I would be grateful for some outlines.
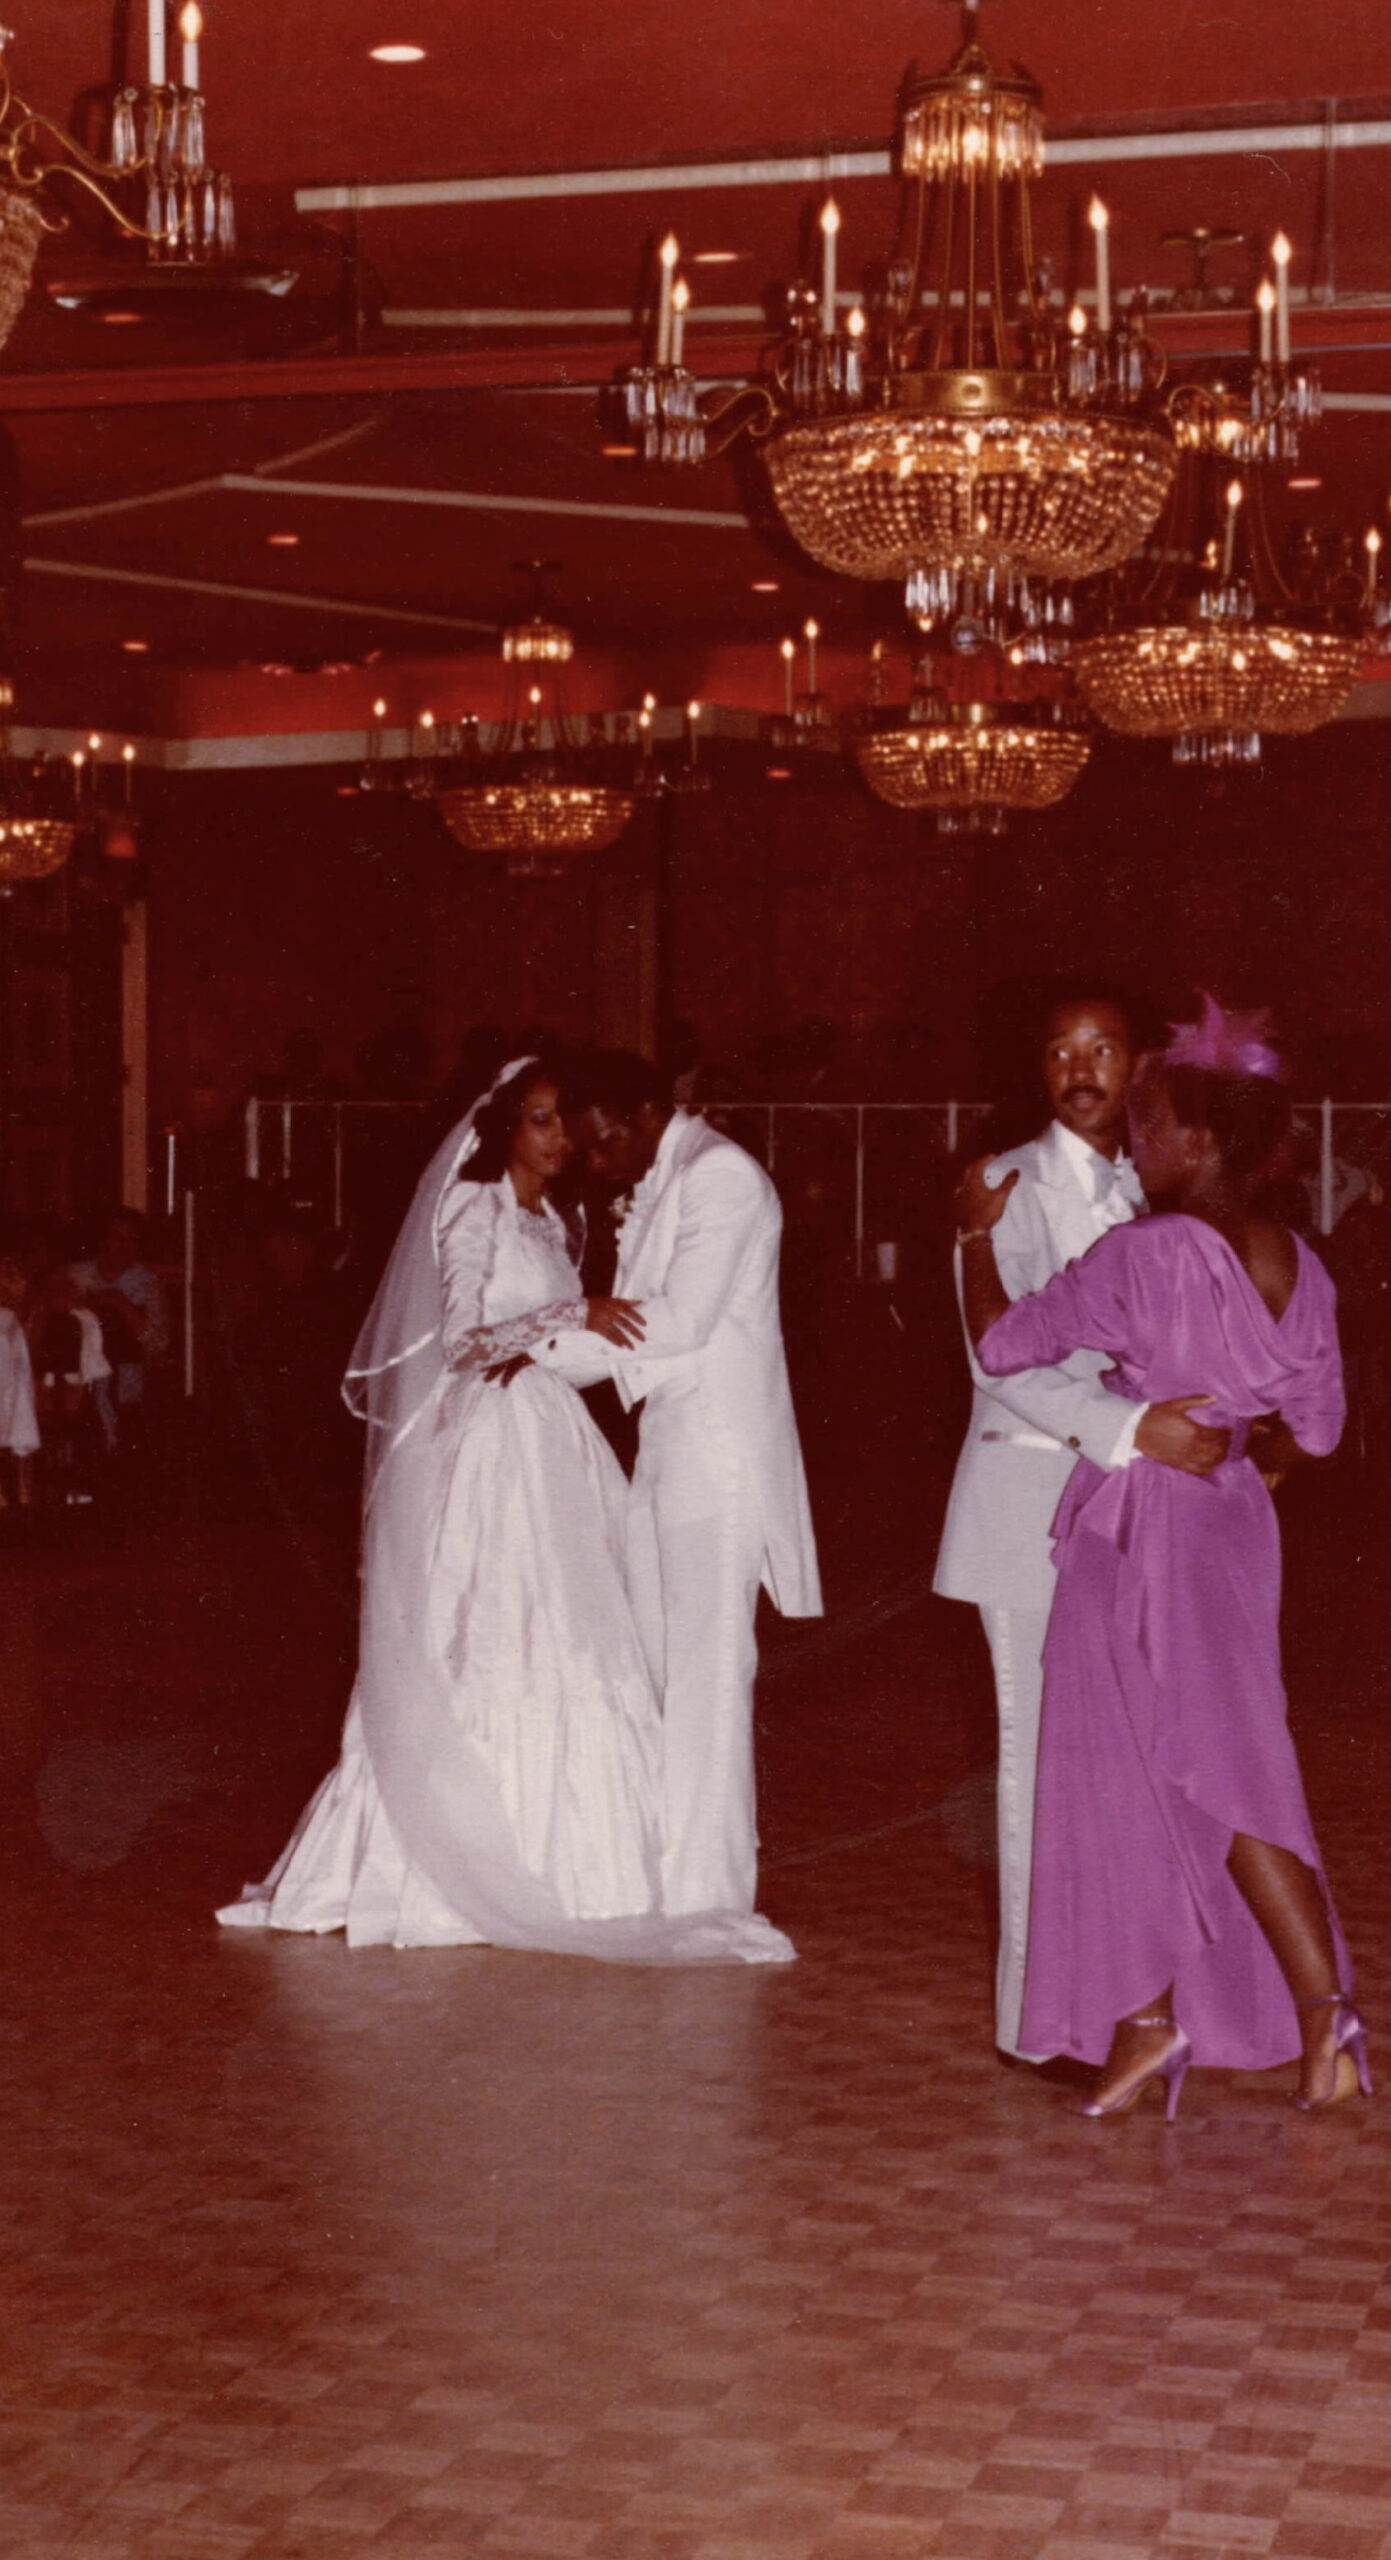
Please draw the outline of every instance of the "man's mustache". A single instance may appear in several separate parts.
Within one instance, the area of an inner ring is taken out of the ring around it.
[[[1066,1088],[1064,1097],[1069,1103],[1084,1099],[1094,1099],[1099,1100],[1103,1098],[1102,1089],[1091,1083],[1077,1083]]]

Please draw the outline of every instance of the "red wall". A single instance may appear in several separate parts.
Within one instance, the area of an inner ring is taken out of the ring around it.
[[[1102,741],[1072,801],[994,841],[939,840],[927,825],[880,807],[830,758],[806,782],[715,791],[672,808],[673,1011],[696,1021],[709,1054],[740,1054],[815,1014],[840,1033],[839,1089],[943,1095],[980,1089],[1010,985],[1053,972],[1091,971],[1137,984],[1170,1007],[1201,983],[1230,998],[1268,1001],[1306,1048],[1302,1072],[1350,1098],[1381,1092],[1386,938],[1387,737],[1379,724],[1345,722],[1308,740],[1271,743],[1259,772],[1217,785],[1171,769],[1166,752]],[[612,853],[556,883],[513,883],[449,843],[427,809],[395,798],[338,798],[332,772],[203,776],[172,783],[150,837],[154,1110],[158,1119],[224,1119],[277,1061],[286,1034],[305,1026],[321,1036],[330,1075],[352,1084],[354,1050],[411,993],[418,997],[443,1073],[470,1025],[543,1020],[565,1036],[636,1037],[644,917],[650,906],[657,819],[648,808]]]

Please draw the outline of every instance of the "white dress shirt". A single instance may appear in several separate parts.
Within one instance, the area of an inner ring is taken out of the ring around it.
[[[1133,1163],[1123,1151],[1113,1160],[1101,1154],[1082,1137],[1055,1120],[1055,1135],[1090,1209],[1097,1237],[1145,1211],[1144,1195]],[[1135,1440],[1141,1420],[1149,1408],[1147,1404],[1127,1404],[1110,1462],[1115,1469],[1128,1465],[1136,1455]]]

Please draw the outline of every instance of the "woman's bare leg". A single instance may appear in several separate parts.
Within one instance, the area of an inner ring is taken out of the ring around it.
[[[1288,1850],[1241,1833],[1234,1835],[1228,1863],[1231,1873],[1269,1943],[1299,2011],[1303,2053],[1301,2093],[1312,2101],[1332,2096],[1337,2074],[1336,2036],[1339,2012],[1333,1996],[1342,1988],[1325,1898],[1316,1872]]]

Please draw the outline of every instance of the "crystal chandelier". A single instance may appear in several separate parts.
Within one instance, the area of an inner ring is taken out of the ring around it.
[[[1105,209],[1093,206],[1098,304],[1094,331],[1077,310],[1065,324],[1051,307],[1034,259],[1029,187],[1043,165],[1041,92],[1024,71],[998,72],[975,37],[976,0],[965,0],[965,43],[945,73],[910,78],[900,107],[899,152],[912,250],[890,264],[883,294],[842,318],[836,280],[838,209],[823,208],[821,294],[799,284],[789,298],[789,333],[774,362],[771,385],[752,385],[701,416],[683,354],[672,238],[663,242],[653,358],[622,377],[628,424],[641,453],[657,461],[699,460],[717,426],[748,426],[763,445],[775,500],[793,537],[821,566],[865,581],[904,579],[908,609],[924,630],[945,627],[962,650],[1049,627],[1052,585],[1098,574],[1131,555],[1155,523],[1174,475],[1175,445],[1157,398],[1163,371],[1138,311],[1112,315]]]
[[[856,743],[856,758],[867,785],[877,797],[898,808],[936,813],[938,833],[1002,833],[1009,813],[1053,807],[1072,789],[1089,759],[1091,732],[1059,701],[952,699],[937,683],[930,657],[917,670],[914,695],[906,711],[875,702]],[[881,683],[882,644],[876,645],[872,693]]]
[[[8,674],[0,674],[0,895],[9,896],[15,884],[44,878],[61,867],[70,855],[77,831],[76,819],[54,813],[37,787],[43,778],[37,769],[21,775],[11,762],[9,726],[14,706],[14,688]]]
[[[55,818],[18,815],[0,811],[0,886],[7,889],[16,883],[41,879],[60,869],[70,856],[77,833],[76,821]]]
[[[1294,361],[1291,354],[1289,272],[1294,249],[1282,230],[1271,243],[1268,266],[1256,291],[1254,307],[1256,343],[1249,358],[1200,369],[1172,390],[1166,406],[1180,451],[1205,454],[1238,465],[1298,462],[1303,431],[1322,416],[1322,387],[1317,371]],[[1195,286],[1181,298],[1187,308],[1202,308],[1206,300],[1206,249],[1214,239],[1237,241],[1240,234],[1217,234],[1202,228],[1187,235],[1164,235],[1169,239],[1189,237],[1197,251]]]
[[[41,880],[63,868],[82,833],[101,841],[115,819],[133,833],[133,787],[136,750],[129,742],[120,749],[121,808],[113,809],[103,794],[102,738],[94,733],[68,756],[54,760],[44,753],[22,760],[12,754],[10,728],[15,693],[9,677],[0,673],[0,896],[9,897],[17,884]]]
[[[1297,558],[1288,577],[1277,561],[1266,524],[1261,474],[1233,480],[1223,492],[1222,533],[1200,545],[1184,566],[1182,546],[1166,542],[1160,567],[1117,587],[1103,627],[1075,646],[1072,663],[1078,687],[1096,718],[1124,736],[1171,738],[1176,763],[1249,764],[1259,761],[1263,734],[1306,734],[1336,717],[1356,679],[1378,607],[1377,573],[1381,543],[1375,529],[1366,537],[1366,571],[1360,572],[1342,547],[1331,563],[1308,549]],[[1212,464],[1195,461],[1184,469],[1201,509],[1211,507]]]
[[[146,0],[147,79],[142,85],[122,85],[114,94],[104,157],[94,153],[15,92],[4,56],[10,33],[0,29],[0,345],[12,330],[28,288],[40,238],[68,227],[58,201],[63,181],[76,186],[101,206],[125,236],[143,242],[149,267],[174,272],[230,259],[236,247],[231,183],[226,174],[207,167],[199,54],[204,21],[196,0],[186,0],[177,17],[179,78],[172,78],[167,0]]]
[[[502,857],[509,877],[534,879],[559,876],[579,855],[604,851],[618,839],[634,813],[638,783],[620,769],[633,764],[628,716],[618,714],[611,725],[603,714],[592,714],[584,730],[568,718],[560,701],[558,670],[574,657],[573,634],[541,610],[541,588],[551,564],[532,562],[533,610],[530,619],[503,630],[500,655],[508,667],[550,670],[553,696],[548,718],[542,686],[535,681],[486,743],[478,721],[466,720],[444,739],[427,714],[430,753],[409,786],[431,799],[450,835],[470,851]]]
[[[469,851],[503,856],[508,876],[516,878],[558,877],[578,854],[604,851],[618,840],[634,812],[634,794],[603,785],[559,781],[539,772],[511,781],[485,782],[441,788],[432,796],[449,833]]]

